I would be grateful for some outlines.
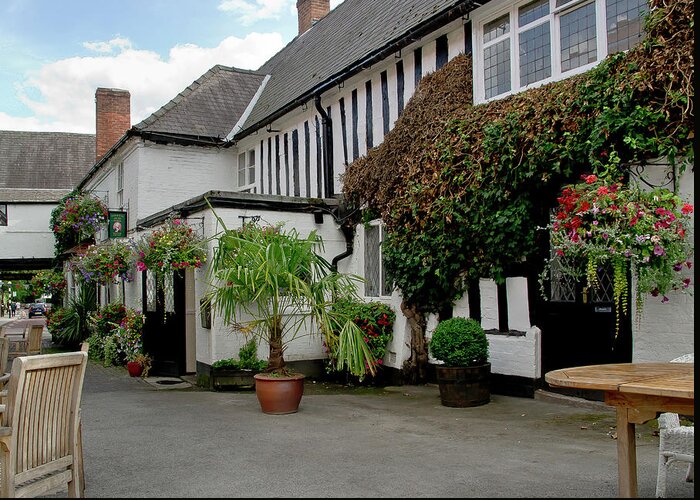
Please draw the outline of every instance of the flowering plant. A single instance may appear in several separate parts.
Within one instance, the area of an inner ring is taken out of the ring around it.
[[[65,277],[61,272],[54,270],[40,270],[31,278],[31,284],[35,294],[40,295],[44,293],[55,294],[62,292],[67,285]]]
[[[679,196],[661,187],[646,192],[635,186],[624,186],[618,182],[610,182],[593,175],[583,175],[583,182],[565,187],[558,199],[559,205],[549,226],[554,255],[570,257],[567,261],[578,267],[568,267],[561,259],[562,271],[578,278],[585,274],[587,288],[598,287],[598,268],[607,263],[613,264],[613,296],[618,309],[627,310],[627,270],[631,272],[636,281],[636,303],[641,308],[644,295],[661,296],[664,302],[669,300],[666,294],[672,290],[688,291],[691,278],[683,274],[683,269],[690,269],[693,250],[691,243],[690,224],[694,206],[682,202]]]
[[[62,200],[52,214],[52,229],[58,238],[70,234],[78,235],[77,241],[82,241],[84,238],[93,236],[108,219],[108,210],[103,201],[89,194],[75,193]]]
[[[92,282],[100,284],[109,284],[118,279],[129,282],[133,279],[130,271],[130,267],[133,260],[133,253],[130,246],[119,240],[113,240],[109,243],[102,245],[91,245],[83,252],[76,255],[70,262],[71,268],[79,271],[86,282]]]
[[[128,308],[124,317],[117,327],[113,330],[117,340],[117,352],[127,361],[134,361],[138,354],[143,354],[142,331],[145,320],[145,316],[139,311]]]
[[[204,241],[183,219],[168,219],[162,227],[143,237],[136,245],[137,259],[136,263],[138,272],[150,269],[159,274],[170,270],[177,270],[191,267],[200,268],[206,260],[206,253],[203,245]]]
[[[123,320],[126,316],[127,312],[127,308],[124,304],[117,302],[112,302],[101,307],[89,315],[88,320],[93,332],[101,337],[105,337],[113,333],[113,331]]]
[[[348,316],[361,329],[363,340],[369,349],[373,357],[372,366],[377,367],[382,365],[387,345],[392,338],[393,326],[395,319],[395,312],[387,305],[380,302],[360,302],[349,300],[340,300],[333,303],[332,309]],[[328,371],[332,371],[335,366],[333,353],[329,353]],[[370,362],[366,361],[368,371]]]

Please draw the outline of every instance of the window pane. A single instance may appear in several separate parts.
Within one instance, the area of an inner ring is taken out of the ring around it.
[[[380,267],[380,256],[379,251],[380,241],[379,226],[371,226],[365,229],[365,249],[364,262],[365,296],[375,297],[379,295]]]
[[[484,51],[484,76],[485,96],[487,99],[504,93],[510,90],[510,80],[511,76],[510,61],[510,40],[507,39],[488,47]]]
[[[252,185],[255,181],[255,150],[254,150],[249,151],[248,175],[247,183]]]
[[[241,153],[238,157],[238,186],[242,186],[246,185],[245,178],[246,167],[245,162],[245,153]]]
[[[647,0],[607,0],[607,18],[608,52],[611,54],[617,52],[624,51],[629,49],[641,41],[644,35],[643,30],[643,17],[648,11],[648,7]]]
[[[509,13],[504,15],[484,25],[484,44],[499,37],[505,34],[509,33]]]
[[[389,282],[387,275],[385,263],[383,253],[383,247],[385,235],[385,230],[382,225],[381,231],[381,235],[380,252],[382,261],[381,272],[381,295],[386,296],[391,296],[393,289],[393,283]]]
[[[537,26],[520,34],[519,44],[520,64],[520,85],[523,86],[539,81],[543,80],[551,76],[551,53],[550,30],[550,24],[547,22]]]
[[[537,0],[519,8],[519,26],[524,26],[549,14],[549,0]]]
[[[560,26],[561,30],[561,71],[564,72],[593,62],[597,60],[595,14],[595,3],[590,3],[561,16]]]
[[[7,218],[7,205],[3,204],[0,204],[0,226],[7,226],[8,223]]]

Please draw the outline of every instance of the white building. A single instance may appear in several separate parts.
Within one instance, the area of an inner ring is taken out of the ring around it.
[[[641,1],[613,0],[470,1],[466,0],[347,0],[329,13],[327,2],[298,1],[300,34],[254,73],[217,65],[150,117],[127,130],[103,156],[79,185],[82,190],[108,193],[109,208],[128,210],[128,236],[134,238],[173,215],[185,218],[208,237],[220,230],[206,200],[230,228],[253,216],[269,223],[286,221],[302,232],[317,228],[326,242],[326,256],[340,271],[364,275],[368,280],[362,294],[369,300],[386,301],[398,313],[393,336],[383,365],[397,375],[410,353],[410,331],[400,309],[401,294],[382,281],[380,250],[381,226],[378,220],[367,229],[361,224],[352,232],[343,229],[342,177],[346,166],[380,143],[397,120],[423,76],[438,69],[462,52],[473,55],[474,103],[483,102],[586,71],[615,51],[624,50],[639,40]],[[511,276],[502,287],[487,279],[456,305],[454,315],[477,314],[489,335],[492,369],[500,392],[530,395],[543,378],[542,329],[532,322],[532,281],[525,276]],[[161,353],[173,373],[195,372],[205,376],[214,360],[235,356],[242,342],[214,317],[210,326],[197,305],[207,288],[204,269],[188,273],[181,288],[168,289],[174,298],[164,300],[166,311],[183,313],[165,327],[172,332],[156,342],[170,346]],[[661,312],[650,304],[645,313],[658,318],[657,325],[674,325],[660,334],[648,325],[634,332],[634,360],[670,359],[692,348],[693,301],[678,300]],[[147,310],[157,308],[148,278],[139,277],[125,287],[126,305]],[[307,362],[306,370],[324,357],[320,339],[294,343],[284,357],[291,362]],[[534,59],[527,55],[527,46],[540,55]],[[693,186],[691,171],[682,183]],[[574,43],[585,32],[587,40]],[[430,319],[428,335],[436,320]]]

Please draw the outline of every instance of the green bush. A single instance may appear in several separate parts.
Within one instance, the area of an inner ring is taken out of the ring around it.
[[[389,306],[381,302],[365,302],[350,300],[339,300],[334,303],[332,308],[336,313],[349,318],[362,330],[363,340],[369,348],[374,359],[373,363],[376,369],[383,364],[383,358],[386,352],[386,347],[392,338],[395,313]],[[326,367],[328,372],[337,371],[334,353],[329,353],[329,362]]]
[[[237,360],[233,358],[218,360],[212,364],[212,368],[227,368],[236,370],[239,369],[246,369],[258,371],[264,370],[268,365],[265,360],[259,360],[257,356],[257,345],[254,338],[252,339],[239,349],[239,359]]]
[[[76,296],[71,299],[69,305],[59,313],[52,315],[48,325],[54,343],[61,345],[67,348],[77,348],[81,342],[88,338],[92,334],[88,320],[89,316],[97,307],[97,302],[96,287],[93,285],[82,283]]]
[[[127,314],[127,309],[124,304],[117,302],[112,302],[101,307],[96,311],[91,314],[89,318],[90,322],[90,326],[93,332],[98,335],[104,337],[112,334],[114,329],[123,321]]]
[[[489,357],[488,342],[484,331],[479,322],[470,318],[456,317],[439,322],[435,329],[429,344],[430,353],[436,359],[444,362],[446,366],[476,366],[486,363]]]

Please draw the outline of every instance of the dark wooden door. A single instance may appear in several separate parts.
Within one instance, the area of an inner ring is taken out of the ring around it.
[[[572,277],[560,273],[555,259],[545,290],[549,300],[544,300],[541,296],[537,304],[538,325],[542,332],[541,343],[542,375],[552,370],[569,367],[611,363],[630,362],[632,357],[631,321],[628,314],[620,311],[619,324],[613,294],[612,270],[609,265],[598,269],[599,288],[586,291],[584,287],[585,277],[578,282]],[[597,400],[601,400],[603,395],[597,391],[592,391],[552,388],[545,384],[546,390]]]
[[[142,281],[143,285],[142,292],[145,321],[143,332],[143,350],[153,358],[150,374],[158,376],[179,376],[186,373],[186,361],[185,294],[185,284],[184,273],[174,272],[164,276],[158,276],[149,271],[144,271]]]

